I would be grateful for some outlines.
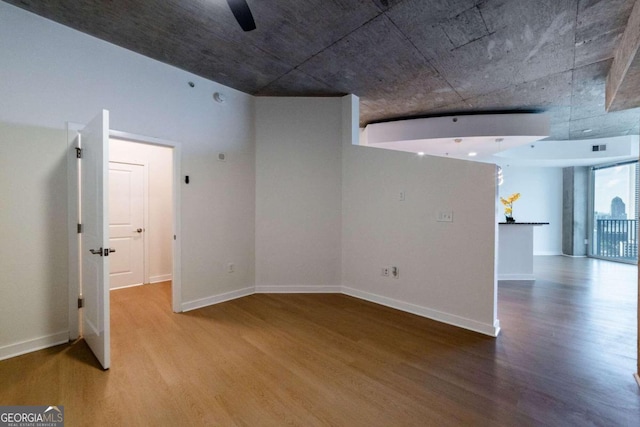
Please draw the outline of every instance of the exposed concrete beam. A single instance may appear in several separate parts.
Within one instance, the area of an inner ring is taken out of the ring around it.
[[[624,33],[616,49],[614,59],[606,81],[606,108],[607,112],[639,107],[640,105],[640,0],[636,0]]]

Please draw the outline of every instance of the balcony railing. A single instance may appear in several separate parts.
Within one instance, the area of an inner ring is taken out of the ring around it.
[[[636,261],[638,258],[637,220],[603,219],[598,219],[596,222],[595,247],[595,255],[599,257],[628,261]]]

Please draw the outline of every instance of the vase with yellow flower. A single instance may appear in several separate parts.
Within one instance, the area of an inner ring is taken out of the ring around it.
[[[513,214],[513,203],[520,198],[520,193],[514,193],[506,198],[500,197],[500,200],[505,207],[504,212],[507,223],[514,223],[515,221]]]

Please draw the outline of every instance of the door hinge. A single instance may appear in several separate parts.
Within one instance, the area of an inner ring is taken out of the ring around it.
[[[77,233],[80,234],[83,232],[83,227],[81,223],[78,223],[77,226]]]
[[[78,147],[75,148],[76,152],[76,158],[81,159],[82,157],[82,149]]]
[[[78,299],[78,309],[83,308],[84,306],[84,299],[81,295]]]

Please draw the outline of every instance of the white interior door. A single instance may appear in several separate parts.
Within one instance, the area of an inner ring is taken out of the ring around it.
[[[108,213],[108,157],[109,113],[105,109],[80,132],[82,153],[81,170],[81,221],[83,225],[81,244],[81,263],[82,267],[81,282],[84,305],[82,312],[82,329],[84,338],[104,369],[108,369],[110,364],[109,268]]]
[[[144,166],[141,165],[109,162],[109,247],[117,251],[110,256],[110,289],[139,285],[144,284],[144,242],[143,237],[145,229],[144,224]]]

